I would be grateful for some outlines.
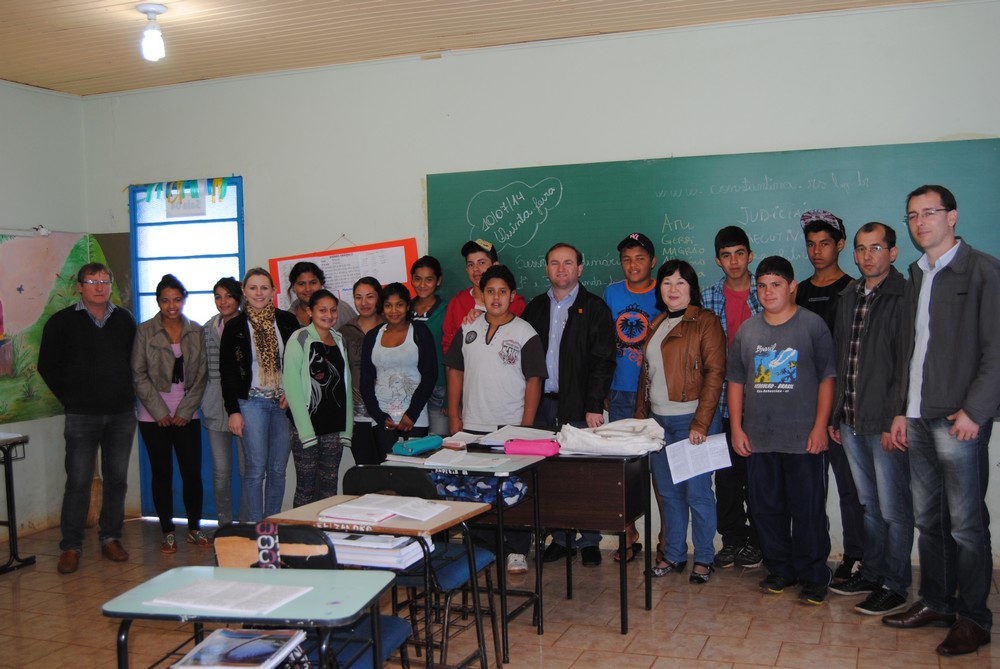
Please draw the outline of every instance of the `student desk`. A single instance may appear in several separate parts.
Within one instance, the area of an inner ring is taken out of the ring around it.
[[[619,538],[619,551],[623,557],[626,553],[626,531],[630,523],[645,515],[645,609],[651,609],[651,574],[650,477],[649,454],[624,456],[606,455],[561,455],[548,458],[537,467],[538,483],[544,497],[541,513],[541,523],[548,531],[554,528],[600,530],[617,534]],[[620,564],[620,601],[621,631],[624,635],[628,629],[627,604],[627,564],[623,559]],[[508,524],[529,525],[533,522],[526,510],[517,506],[508,512]],[[572,599],[572,560],[567,557],[567,599]]]
[[[329,507],[355,499],[353,495],[337,495],[326,499],[286,511],[267,518],[268,521],[280,524],[306,524],[331,530],[359,533],[384,534],[429,538],[438,533],[464,523],[467,519],[477,516],[490,509],[490,504],[471,502],[457,502],[438,500],[449,508],[425,522],[394,516],[374,524],[320,520],[320,513]],[[478,586],[470,533],[465,531],[465,544],[468,556],[475,616],[481,668],[486,669],[486,653]],[[429,595],[431,591],[430,558],[425,542],[420,542],[424,552],[425,576],[425,621],[431,621],[431,604]],[[428,669],[433,668],[432,635],[431,625],[426,623],[427,651],[426,657]],[[350,570],[350,574],[365,573],[358,570]]]
[[[176,620],[195,623],[194,641],[203,639],[203,623],[210,622],[237,624],[243,623],[322,630],[320,650],[321,667],[328,652],[329,631],[353,624],[367,612],[371,616],[375,667],[381,667],[381,646],[378,601],[394,581],[394,575],[385,571],[349,572],[337,570],[324,571],[320,579],[314,570],[241,569],[195,566],[173,568],[105,603],[102,609],[105,616],[122,619],[117,638],[118,668],[128,668],[128,633],[134,619]],[[275,585],[310,586],[312,590],[266,614],[235,613],[145,604],[154,598],[202,580],[239,581]]]
[[[528,524],[533,527],[536,545],[535,558],[536,566],[534,592],[510,591],[518,595],[527,595],[528,599],[510,613],[507,598],[508,593],[503,532],[506,511],[503,504],[496,504],[497,575],[500,603],[503,661],[509,663],[508,621],[534,603],[533,621],[539,635],[543,634],[542,565],[542,543],[540,501],[540,487],[538,475],[538,466],[547,459],[543,456],[506,455],[501,452],[468,452],[470,461],[478,457],[495,456],[503,457],[504,461],[496,465],[490,464],[477,465],[466,461],[458,467],[429,466],[423,463],[424,458],[418,458],[412,463],[396,460],[382,462],[382,467],[418,467],[426,471],[452,474],[496,477],[495,496],[500,500],[501,479],[529,472],[533,475],[528,493],[533,500],[532,515]]]
[[[6,520],[0,521],[0,526],[7,526],[9,539],[8,545],[9,559],[0,568],[0,575],[35,563],[35,556],[20,557],[18,550],[17,537],[17,525],[15,508],[13,467],[13,459],[11,450],[17,446],[27,444],[29,437],[24,435],[5,433],[0,433],[0,451],[2,451],[2,464],[4,468],[4,478],[7,516]]]

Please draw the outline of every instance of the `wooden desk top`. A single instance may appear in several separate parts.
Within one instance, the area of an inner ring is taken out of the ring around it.
[[[448,529],[489,510],[492,506],[486,503],[437,500],[433,501],[446,505],[447,509],[427,521],[420,521],[394,516],[376,524],[331,521],[318,519],[320,512],[332,506],[355,499],[353,495],[337,495],[314,503],[279,513],[266,519],[274,523],[307,524],[326,529],[350,532],[381,533],[405,536],[429,536]]]

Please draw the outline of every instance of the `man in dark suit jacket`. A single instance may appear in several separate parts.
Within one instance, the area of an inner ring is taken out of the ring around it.
[[[579,281],[583,268],[582,254],[570,244],[560,243],[550,248],[546,255],[546,273],[550,283],[550,289],[530,302],[521,317],[535,328],[545,346],[548,377],[545,382],[544,392],[536,417],[536,427],[555,430],[566,423],[579,427],[596,427],[604,423],[603,411],[614,371],[616,348],[614,324],[610,310],[600,297],[589,292]],[[584,530],[576,545],[581,549],[583,566],[597,566],[602,562],[599,548],[600,532]],[[563,545],[563,535],[558,532],[545,552],[545,562],[557,561],[573,549]]]

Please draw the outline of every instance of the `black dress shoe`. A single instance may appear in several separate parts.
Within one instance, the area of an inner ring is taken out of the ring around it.
[[[599,547],[595,546],[588,546],[581,549],[581,560],[584,567],[598,567],[602,562],[602,556]]]
[[[576,548],[571,549],[556,543],[552,541],[543,553],[543,562],[548,563],[557,561],[564,558],[568,555],[572,556],[576,554]]]
[[[991,633],[968,619],[962,618],[953,625],[945,639],[936,649],[937,653],[946,656],[952,656],[966,654],[974,652],[980,647],[991,642]]]
[[[949,614],[937,612],[930,608],[921,600],[905,611],[883,617],[882,622],[887,626],[906,629],[922,627],[931,624],[938,626],[949,626],[955,623],[956,617],[954,613]]]

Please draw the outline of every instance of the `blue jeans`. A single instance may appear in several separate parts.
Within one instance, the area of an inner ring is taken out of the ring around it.
[[[245,471],[241,489],[241,499],[246,500],[247,511],[250,522],[258,522],[264,518],[280,512],[284,495],[286,472],[290,452],[289,429],[287,417],[276,399],[254,398],[239,401],[240,409],[244,421],[243,436]]]
[[[82,550],[85,523],[90,503],[90,494],[96,457],[99,449],[103,489],[102,507],[99,522],[99,537],[102,543],[121,538],[129,461],[136,427],[136,419],[133,410],[124,413],[104,415],[66,414],[65,419],[64,436],[66,444],[65,467],[67,475],[61,515],[61,550]]]
[[[992,578],[992,559],[988,512],[985,502],[989,475],[988,438],[961,442],[947,433],[953,424],[945,418],[927,419],[907,418],[907,425],[913,504],[916,526],[920,530],[918,545],[921,573],[920,595],[930,609],[946,613],[955,612],[988,630],[992,623],[992,615],[987,603]],[[980,428],[981,438],[993,428],[991,424]]]
[[[609,422],[626,419],[633,418],[635,410],[635,404],[637,393],[633,391],[612,390],[608,394],[608,408]]]
[[[842,424],[840,428],[841,440],[848,459],[864,515],[864,542],[862,576],[869,581],[880,582],[892,591],[904,596],[912,580],[911,555],[914,532],[914,521],[910,483],[909,459],[906,452],[895,450],[887,452],[881,447],[881,434],[856,435],[848,425]]]
[[[228,431],[219,431],[208,429],[209,440],[213,467],[213,485],[218,523],[222,526],[231,524],[233,520],[232,477],[232,445],[233,435]],[[244,449],[241,438],[237,438],[237,450],[238,468],[241,482],[245,472],[244,455]],[[240,522],[248,522],[245,500],[241,499],[239,517]]]
[[[449,426],[449,418],[441,411],[447,408],[447,387],[443,385],[435,387],[427,403],[429,422],[429,433],[444,436],[450,435]]]
[[[716,503],[712,485],[712,473],[701,474],[679,483],[673,483],[665,448],[651,454],[651,466],[654,482],[663,500],[662,517],[666,526],[664,554],[667,560],[673,562],[683,562],[687,560],[687,540],[689,515],[691,519],[691,530],[695,563],[712,564],[714,557],[714,537],[716,533]],[[692,414],[673,416],[650,415],[665,430],[664,438],[667,445],[689,438]],[[721,417],[718,413],[709,428],[708,433],[715,434],[722,432]]]

